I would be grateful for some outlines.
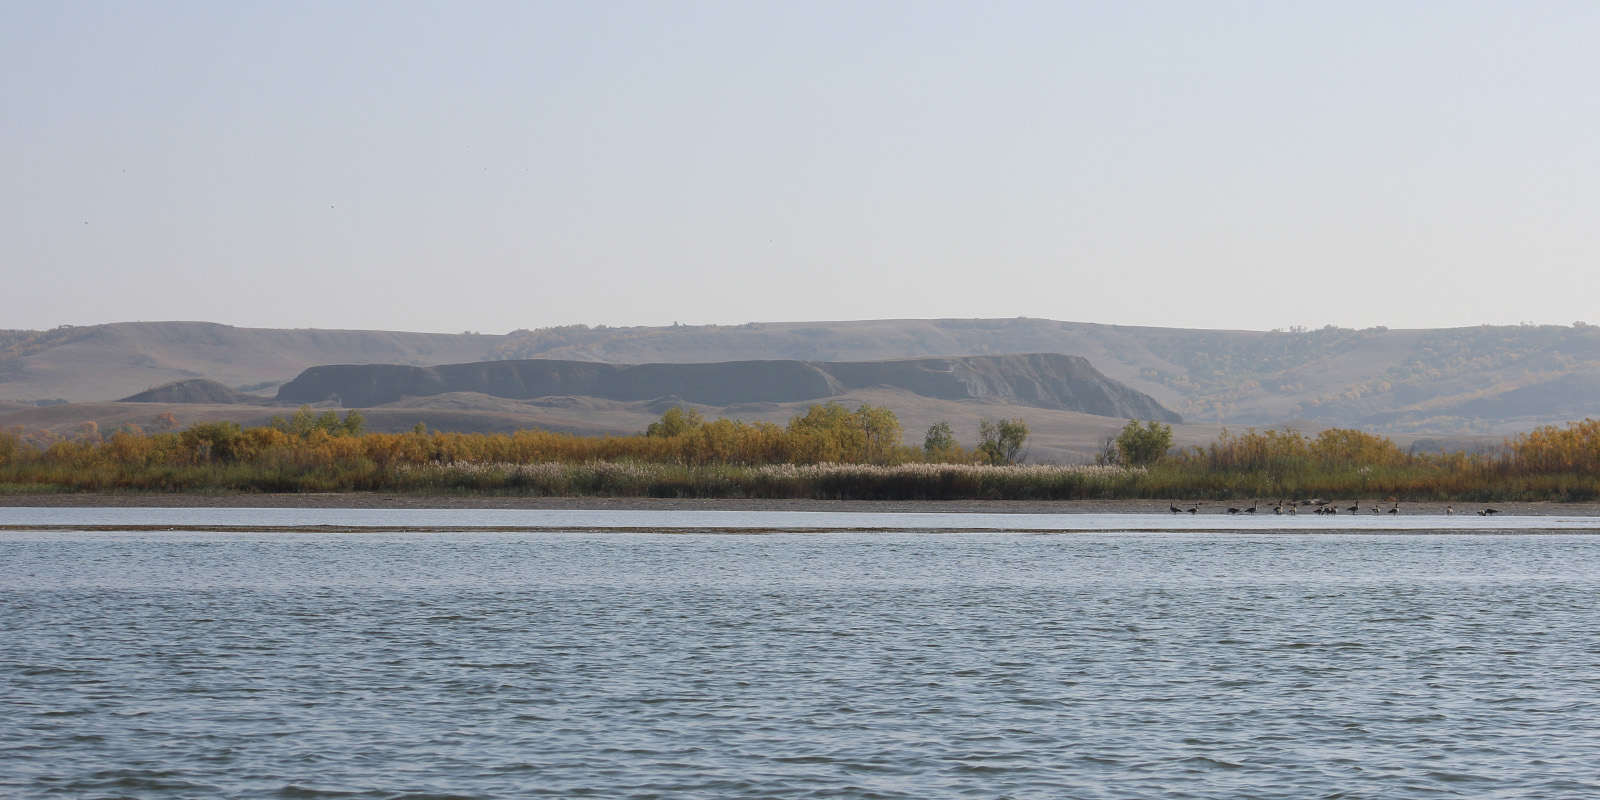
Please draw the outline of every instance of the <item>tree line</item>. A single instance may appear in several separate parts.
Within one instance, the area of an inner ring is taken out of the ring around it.
[[[584,465],[601,482],[537,484],[539,491],[601,491],[626,470],[594,465],[659,465],[644,478],[630,478],[629,492],[766,493],[751,496],[809,496],[796,486],[827,485],[830,497],[850,496],[848,481],[919,487],[917,497],[944,496],[925,487],[937,484],[952,496],[1018,497],[1283,498],[1363,496],[1409,499],[1525,499],[1588,500],[1600,498],[1600,420],[1548,426],[1514,437],[1493,453],[1419,453],[1406,451],[1386,437],[1348,429],[1330,429],[1311,437],[1295,431],[1225,431],[1205,447],[1173,448],[1171,427],[1155,421],[1131,421],[1105,443],[1095,461],[1109,471],[1048,477],[1042,468],[1008,466],[1026,459],[1030,429],[1023,419],[981,420],[976,444],[962,446],[946,421],[930,427],[919,446],[905,444],[902,424],[888,407],[826,403],[808,408],[785,425],[706,418],[691,408],[675,407],[635,435],[585,436],[538,430],[483,434],[431,431],[421,424],[406,433],[367,433],[360,411],[318,413],[308,408],[253,428],[230,422],[201,422],[179,430],[170,413],[156,417],[149,431],[127,428],[104,434],[87,422],[75,437],[36,438],[15,430],[0,433],[0,491],[356,491],[365,490],[532,491],[515,468],[533,465]],[[926,464],[976,469],[899,472],[848,471],[785,486],[782,465],[852,465],[888,468]],[[451,467],[461,474],[440,483],[419,482],[422,467]],[[982,470],[1010,470],[1003,481],[977,477]]]
[[[307,463],[360,459],[383,465],[464,461],[518,463],[604,461],[698,464],[806,464],[829,463],[890,465],[915,462],[1011,464],[1023,458],[1028,429],[1023,420],[982,420],[980,443],[970,449],[956,442],[948,423],[941,422],[930,431],[923,448],[905,445],[902,423],[890,408],[865,404],[853,409],[832,402],[811,406],[784,425],[719,418],[709,421],[693,409],[675,406],[640,434],[587,436],[532,429],[506,434],[451,433],[428,430],[421,422],[410,432],[397,434],[367,433],[360,410],[316,412],[305,406],[289,417],[274,417],[266,426],[244,427],[233,421],[200,421],[180,430],[170,411],[153,418],[150,431],[131,426],[103,434],[94,422],[84,423],[73,437],[26,435],[18,428],[0,434],[0,466],[27,463],[79,465],[110,464],[126,467],[164,465],[175,466],[264,461]]]

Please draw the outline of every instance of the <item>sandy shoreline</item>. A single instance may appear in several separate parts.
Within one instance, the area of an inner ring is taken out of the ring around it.
[[[1170,502],[1153,500],[1004,501],[843,501],[768,499],[669,499],[645,498],[444,496],[347,493],[323,494],[22,494],[0,495],[0,508],[97,507],[170,508],[422,509],[567,510],[694,510],[886,513],[1169,514]],[[1600,503],[1519,502],[1490,504],[1504,516],[1600,516]],[[1451,505],[1457,515],[1473,515],[1483,504],[1441,503],[1400,503],[1401,514],[1443,515]],[[1228,507],[1249,507],[1243,503],[1207,502],[1199,505],[1201,515],[1225,514]],[[1363,516],[1371,516],[1375,502],[1387,509],[1390,504],[1368,499],[1360,501]],[[1271,507],[1260,503],[1257,514],[1271,515]],[[1343,514],[1351,501],[1335,502]],[[1310,507],[1300,507],[1299,513],[1310,513]]]

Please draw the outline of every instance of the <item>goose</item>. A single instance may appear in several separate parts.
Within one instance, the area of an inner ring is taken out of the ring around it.
[[[1186,513],[1193,514],[1197,514],[1198,510],[1198,505],[1195,505],[1186,510]]]
[[[1491,508],[1486,508],[1479,514],[1485,516],[1491,516],[1495,514],[1499,513],[1498,510]]]
[[[1182,513],[1182,509],[1181,509],[1175,505],[1169,505],[1169,511],[1174,514]]]
[[[1389,509],[1387,513],[1394,515],[1398,514],[1398,503],[1395,503],[1394,506]]]
[[[1349,513],[1354,514],[1358,513],[1360,509],[1358,502],[1345,510]]]
[[[1254,514],[1257,512],[1257,508],[1254,503],[1248,508],[1244,509],[1243,513],[1250,514]]]
[[[1240,509],[1236,507],[1230,507],[1226,510],[1228,514],[1233,515],[1240,513]]]
[[[1453,515],[1453,506],[1447,504],[1446,511],[1446,515]]]

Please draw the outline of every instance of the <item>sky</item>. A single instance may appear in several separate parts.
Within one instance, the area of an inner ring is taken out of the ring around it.
[[[243,326],[500,332],[557,325],[737,324],[754,321],[1023,316],[1113,324],[1242,329],[1600,322],[1600,96],[1600,4],[1589,2],[804,2],[410,2],[134,3],[11,0],[0,13],[0,329],[142,320],[205,320]]]

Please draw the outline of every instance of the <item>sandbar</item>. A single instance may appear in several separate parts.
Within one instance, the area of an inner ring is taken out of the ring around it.
[[[368,493],[198,494],[80,493],[76,494],[0,494],[0,508],[39,508],[48,507],[385,509],[600,510],[683,510],[884,513],[1170,514],[1171,500],[1020,500],[884,501],[740,498],[730,499],[603,497],[536,497]],[[1600,516],[1600,504],[1540,501],[1480,504],[1437,502],[1399,503],[1400,515],[1444,515],[1452,506],[1456,515],[1475,515],[1479,509],[1491,507],[1508,516]],[[1226,514],[1229,507],[1248,508],[1250,503],[1205,500],[1198,505],[1200,515]],[[1361,499],[1362,516],[1372,516],[1374,504],[1386,511],[1393,503],[1380,499]],[[1256,502],[1257,516],[1272,515],[1272,502]],[[1352,503],[1347,499],[1333,502],[1343,516]],[[1299,506],[1299,514],[1312,514],[1312,506]],[[1180,501],[1186,509],[1194,504]]]

